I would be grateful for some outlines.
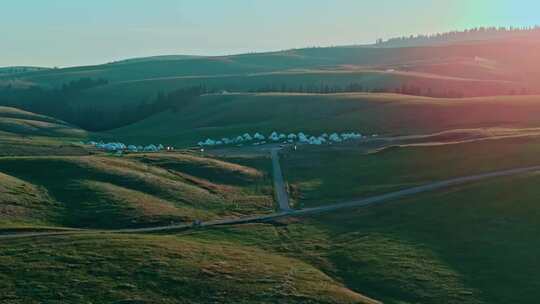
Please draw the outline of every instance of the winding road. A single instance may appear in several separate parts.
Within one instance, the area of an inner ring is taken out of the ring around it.
[[[235,225],[262,222],[266,222],[285,217],[297,217],[329,212],[343,209],[365,207],[422,193],[491,178],[502,177],[534,172],[540,171],[540,166],[535,166],[505,170],[462,177],[431,183],[420,186],[394,192],[375,196],[332,205],[295,210],[289,208],[287,195],[277,156],[277,150],[272,150],[272,158],[274,165],[274,169],[278,169],[274,174],[274,182],[277,187],[276,192],[281,212],[264,215],[258,215],[229,219],[223,219],[203,222],[199,225],[195,226],[191,224],[184,224],[144,228],[109,230],[84,230],[52,232],[32,232],[16,233],[0,235],[0,240],[33,237],[40,237],[66,235],[97,234],[138,233],[145,233],[175,231],[194,229],[201,227],[208,227],[228,225]]]

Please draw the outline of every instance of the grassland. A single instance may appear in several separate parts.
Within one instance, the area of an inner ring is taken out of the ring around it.
[[[0,170],[8,180],[20,181],[21,185],[12,186],[15,190],[26,185],[32,189],[43,189],[56,208],[48,210],[53,214],[49,223],[64,227],[81,228],[115,228],[140,227],[192,221],[196,219],[212,219],[224,216],[234,216],[272,211],[273,207],[270,184],[267,175],[254,169],[217,160],[203,158],[191,155],[164,156],[160,158],[154,155],[149,157],[139,156],[122,158],[106,156],[26,157],[0,157]],[[190,173],[182,172],[181,168],[167,169],[167,165],[172,159],[192,161]],[[213,182],[208,180],[212,176],[202,174],[197,177],[197,172],[210,172],[221,175],[222,181]],[[33,221],[30,216],[27,221],[21,220],[21,224]],[[11,201],[10,197],[3,197],[7,202]],[[39,204],[31,200],[28,204]],[[3,226],[15,224],[6,222]],[[35,221],[36,226],[42,222]]]
[[[430,65],[436,67],[449,62],[454,63],[454,69],[450,71],[452,75],[456,75],[456,66],[463,61],[470,68],[464,70],[468,76],[472,65],[485,68],[483,74],[493,78],[493,69],[500,69],[515,77],[516,70],[523,72],[533,70],[526,62],[535,62],[537,55],[534,48],[537,44],[533,42],[526,43],[502,40],[435,47],[391,48],[357,47],[340,47],[301,49],[276,52],[215,57],[190,57],[147,58],[110,64],[39,71],[16,75],[19,79],[42,85],[57,86],[82,77],[105,78],[112,83],[127,81],[188,76],[199,76],[241,74],[272,72],[299,69],[313,69],[343,67],[371,67],[375,66],[394,67],[402,65],[410,67]],[[485,59],[480,63],[471,60],[479,57]],[[488,66],[484,62],[495,62]],[[0,80],[10,78],[3,76]],[[460,72],[458,76],[464,76]]]
[[[540,126],[540,96],[508,96],[464,99],[439,99],[391,94],[331,94],[327,95],[311,94],[231,94],[229,95],[210,95],[202,97],[199,101],[177,112],[166,112],[126,127],[114,130],[109,133],[112,137],[120,138],[128,142],[159,142],[184,146],[193,145],[207,137],[213,138],[230,137],[249,132],[260,132],[269,133],[275,130],[282,132],[306,132],[314,134],[353,130],[369,134],[375,133],[396,135],[411,134],[422,134],[453,129],[460,129],[494,127],[507,127],[511,128]]]
[[[45,155],[87,155],[89,152],[77,143],[89,136],[89,133],[81,129],[54,118],[25,111],[10,107],[0,107],[0,157],[4,156]]]
[[[36,225],[51,225],[54,221],[54,215],[59,207],[50,197],[45,190],[19,179],[0,173],[0,228],[13,226]]]
[[[44,303],[372,303],[371,298],[394,304],[433,303],[534,303],[539,296],[538,266],[539,244],[538,173],[506,178],[492,179],[425,194],[375,207],[261,224],[191,230],[178,235],[90,234],[0,241],[0,303]],[[81,228],[107,229],[141,227],[268,213],[274,211],[268,157],[210,157],[196,153],[131,154],[116,158],[74,143],[89,136],[139,144],[160,143],[187,147],[204,138],[230,137],[247,132],[305,132],[315,134],[353,130],[368,134],[405,135],[478,128],[540,128],[540,96],[440,99],[384,94],[241,94],[206,95],[176,112],[166,112],[106,134],[90,134],[57,119],[0,106],[0,233],[13,230]],[[211,88],[243,91],[269,87],[330,86],[361,82],[366,88],[397,87],[404,83],[436,89],[505,91],[538,85],[538,71],[522,62],[538,62],[537,48],[502,43],[428,48],[384,49],[358,47],[298,50],[263,54],[194,58],[177,57],[142,59],[97,66],[68,68],[18,74],[16,80],[0,75],[0,82],[55,87],[82,77],[105,78],[110,84],[84,91],[73,103],[119,108],[151,100],[157,92],[203,84]],[[388,192],[442,179],[539,164],[540,141],[536,136],[436,146],[412,146],[387,149],[367,155],[355,145],[318,148],[303,147],[281,159],[295,207],[310,207]]]
[[[88,299],[107,302],[124,301],[147,303],[158,299],[165,303],[273,303],[277,302],[322,303],[362,303],[361,294],[389,303],[531,303],[539,296],[536,281],[538,246],[535,236],[539,231],[536,185],[539,181],[538,173],[514,177],[489,180],[405,199],[376,207],[322,215],[302,220],[289,220],[272,226],[263,224],[196,231],[177,236],[93,236],[57,237],[33,241],[13,240],[0,254],[5,278],[0,281],[1,293],[7,303],[21,303],[39,300],[60,301],[84,301]]]
[[[66,137],[73,138],[79,138],[87,136],[87,132],[57,119],[29,112],[10,107],[0,107],[0,132],[8,133],[13,135],[30,136]]]
[[[9,241],[9,248],[0,250],[0,300],[4,303],[157,303],[274,303],[278,302],[295,303],[370,303],[367,299],[343,286],[312,266],[297,259],[264,252],[259,249],[225,243],[194,240],[180,240],[174,237],[138,236],[87,236],[83,237],[59,237],[39,240],[29,243],[25,241]]]
[[[27,240],[3,240],[0,261],[0,301],[11,303],[51,302],[168,303],[370,303],[368,297],[388,303],[531,303],[538,297],[536,281],[538,246],[534,236],[538,234],[537,173],[509,178],[498,178],[417,196],[375,207],[277,222],[193,231],[177,235],[79,235]],[[73,227],[108,228],[141,227],[185,221],[268,212],[273,208],[268,172],[270,163],[268,158],[212,158],[192,153],[157,153],[114,157],[103,155],[51,157],[2,157],[0,162],[2,203],[2,228]],[[538,137],[521,137],[436,146],[413,146],[387,149],[373,154],[363,154],[354,145],[327,149],[303,148],[282,158],[282,165],[299,206],[311,206],[389,191],[446,178],[535,164],[540,147]]]
[[[291,220],[272,227],[257,225],[206,231],[184,236],[183,238],[207,239],[211,242],[218,240],[261,248],[284,255],[298,257],[344,283],[348,288],[387,303],[533,303],[538,296],[536,274],[539,266],[535,259],[540,248],[535,236],[539,231],[538,216],[540,209],[537,203],[539,174],[531,174],[508,178],[502,178],[484,181],[405,199],[372,208],[342,211],[301,220]]]
[[[358,149],[345,148],[325,149],[305,149],[285,154],[281,160],[285,178],[289,184],[293,200],[300,207],[310,207],[395,191],[437,181],[453,178],[507,169],[539,165],[540,141],[539,137],[525,137],[521,138],[506,138],[447,145],[395,147],[375,153],[367,153]]]
[[[147,58],[101,65],[37,71],[10,76],[0,76],[0,83],[18,82],[27,86],[34,85],[57,88],[69,82],[83,78],[106,79],[108,84],[81,91],[68,99],[75,110],[82,109],[102,112],[106,120],[114,120],[116,113],[126,109],[133,110],[144,102],[154,102],[158,94],[193,86],[202,86],[215,91],[225,90],[235,92],[264,91],[305,91],[314,92],[326,88],[346,88],[353,84],[369,91],[382,89],[393,92],[403,86],[421,88],[421,95],[440,96],[461,95],[466,96],[487,96],[526,92],[539,93],[540,84],[538,72],[525,62],[538,62],[537,43],[523,43],[503,41],[494,41],[472,44],[409,48],[341,47],[291,50],[278,52],[215,57],[195,57],[175,56]]]
[[[82,138],[59,138],[39,136],[25,136],[15,135],[11,133],[0,132],[0,157],[7,156],[45,156],[49,155],[64,156],[77,156],[88,155],[94,153],[79,143]]]
[[[331,89],[336,87],[344,89],[353,84],[361,85],[365,90],[385,89],[393,92],[405,85],[423,88],[424,95],[430,90],[434,94],[443,95],[449,92],[466,92],[466,96],[505,95],[512,91],[519,92],[523,89],[524,85],[518,82],[492,79],[477,79],[454,77],[435,74],[410,71],[391,71],[369,68],[359,69],[338,68],[331,70],[315,70],[285,71],[265,73],[221,75],[183,76],[163,78],[154,78],[113,83],[86,91],[74,101],[82,105],[87,104],[113,110],[143,102],[152,102],[158,93],[170,92],[182,88],[205,85],[209,90],[225,90],[233,92],[245,92],[263,90],[277,91],[282,90],[289,90],[297,92],[300,88],[304,90],[320,90],[326,88]]]

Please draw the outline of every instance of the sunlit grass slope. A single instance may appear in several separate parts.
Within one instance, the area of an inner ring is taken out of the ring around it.
[[[65,155],[87,155],[91,152],[78,142],[81,138],[63,138],[36,136],[25,136],[15,135],[11,133],[4,133],[0,132],[0,156],[41,156],[54,155],[58,156]]]
[[[57,119],[50,117],[33,113],[10,107],[0,107],[0,156],[41,155],[84,155],[89,153],[81,145],[76,143],[84,139],[89,136],[88,132]]]
[[[16,75],[18,79],[43,85],[55,86],[84,77],[101,78],[107,79],[112,83],[137,80],[192,76],[213,76],[237,74],[242,75],[257,73],[304,69],[331,68],[349,66],[364,66],[415,67],[419,65],[431,65],[436,67],[449,61],[454,63],[468,60],[479,65],[489,62],[505,71],[507,75],[515,77],[516,71],[535,70],[526,63],[537,62],[537,42],[533,41],[494,40],[482,42],[429,47],[391,48],[361,47],[338,47],[299,49],[274,52],[213,57],[195,57],[177,56],[143,58],[111,64],[45,70]],[[478,64],[475,58],[483,59]],[[455,66],[450,74],[455,74]]]
[[[230,95],[206,95],[197,102],[176,112],[166,112],[126,127],[111,131],[111,135],[132,142],[141,142],[156,141],[169,144],[192,145],[207,137],[216,138],[236,136],[245,132],[262,132],[269,133],[275,130],[282,132],[306,132],[319,135],[323,132],[346,131],[353,130],[364,133],[395,134],[421,134],[452,129],[475,128],[501,126],[508,127],[523,127],[540,126],[540,96],[509,96],[462,99],[439,99],[391,94],[331,94],[327,95],[309,94],[232,94]]]
[[[305,207],[332,203],[389,192],[447,179],[513,168],[540,165],[540,139],[536,137],[498,139],[448,145],[396,147],[370,154],[354,149],[306,149],[285,155],[282,159],[282,165],[285,176],[289,184],[292,197],[297,205]]]
[[[0,83],[18,82],[46,87],[59,87],[69,82],[83,78],[106,79],[109,84],[85,90],[69,99],[71,104],[95,110],[117,111],[155,100],[158,93],[165,93],[192,86],[204,86],[212,90],[225,90],[237,92],[245,92],[263,90],[277,91],[281,90],[292,91],[329,87],[345,88],[354,83],[369,91],[384,89],[391,92],[405,85],[421,88],[424,95],[445,96],[453,92],[461,93],[465,96],[489,96],[523,92],[539,92],[540,77],[535,68],[538,58],[538,43],[534,41],[525,42],[498,40],[432,47],[388,48],[366,47],[339,47],[290,50],[277,52],[213,57],[168,56],[130,60],[109,64],[37,71],[10,76],[0,76]]]
[[[254,225],[198,233],[192,237],[207,239],[211,241],[226,240],[302,259],[343,282],[348,288],[384,302],[397,304],[410,303],[533,303],[539,294],[536,276],[540,266],[537,262],[540,247],[536,236],[540,231],[538,197],[539,193],[537,185],[540,180],[539,174],[530,174],[507,178],[499,178],[477,182],[432,193],[428,193],[375,207],[335,212],[297,221],[289,221],[287,226],[271,226]]]
[[[32,136],[73,137],[83,137],[87,135],[85,131],[54,118],[49,117],[9,107],[0,107],[0,132],[17,135]]]
[[[50,197],[45,189],[37,187],[32,184],[5,174],[0,173],[0,227],[35,225],[50,225],[55,222],[55,215],[59,210],[60,206]]]
[[[271,211],[273,207],[270,185],[266,176],[254,169],[236,165],[219,162],[216,170],[220,170],[223,184],[208,180],[208,176],[196,176],[196,172],[188,173],[167,169],[146,161],[152,159],[157,160],[159,156],[126,158],[120,158],[104,156],[88,156],[86,157],[8,157],[0,158],[0,171],[14,179],[21,180],[40,189],[45,189],[59,208],[56,212],[54,224],[67,227],[112,228],[136,227],[194,221],[196,219],[211,219],[223,216],[233,216]],[[245,171],[248,178],[252,179],[254,186],[234,185],[240,171]],[[205,162],[213,163],[218,161],[199,159],[190,166],[196,169]],[[225,183],[228,177],[232,181],[230,186]],[[24,198],[24,193],[19,193],[20,197]]]
[[[299,88],[303,90],[317,90],[339,88],[344,89],[353,84],[359,85],[367,91],[384,89],[393,92],[404,85],[422,88],[425,95],[429,90],[433,94],[442,95],[452,92],[460,92],[467,96],[504,95],[512,92],[519,92],[528,85],[513,81],[493,79],[476,79],[464,72],[462,77],[448,76],[420,71],[388,71],[384,68],[379,69],[367,68],[341,67],[332,69],[288,71],[248,74],[188,76],[183,76],[164,78],[154,78],[113,83],[85,91],[73,101],[82,105],[91,105],[106,109],[118,110],[122,107],[135,106],[142,102],[152,102],[159,93],[171,92],[180,88],[204,86],[210,90],[226,90],[232,92],[246,92],[262,90],[277,91],[281,90],[298,92]]]
[[[353,292],[314,267],[298,259],[283,256],[236,244],[195,240],[186,240],[165,236],[108,236],[59,237],[34,240],[7,241],[0,251],[0,301],[4,303],[31,303],[36,302],[61,303],[280,303],[375,303],[359,294]]]

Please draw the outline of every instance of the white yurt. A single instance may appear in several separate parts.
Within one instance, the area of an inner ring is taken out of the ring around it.
[[[255,138],[253,139],[260,140],[264,140],[265,138],[263,135],[257,132],[253,137]]]
[[[269,138],[270,139],[274,141],[278,141],[279,140],[279,136],[277,132],[272,132]]]
[[[330,141],[337,142],[341,142],[342,140],[338,134],[336,133],[334,133],[329,136]]]

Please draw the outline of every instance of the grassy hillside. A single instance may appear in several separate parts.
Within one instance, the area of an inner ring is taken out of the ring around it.
[[[130,142],[161,142],[165,144],[192,145],[208,137],[214,138],[229,137],[248,132],[260,132],[269,133],[275,130],[282,132],[305,132],[319,134],[326,132],[353,130],[370,134],[420,134],[453,129],[495,127],[540,127],[540,96],[513,96],[460,99],[438,99],[390,94],[357,94],[245,94],[211,95],[203,96],[199,101],[176,112],[166,112],[126,127],[111,131],[111,136]]]
[[[365,152],[357,149],[305,149],[285,154],[282,158],[283,170],[294,199],[298,206],[307,207],[322,205],[385,193],[447,179],[507,169],[539,165],[540,137],[524,137],[520,138],[497,139],[449,145],[419,146],[392,148],[376,153],[365,154]]]
[[[33,72],[47,70],[48,68],[41,67],[21,66],[14,66],[10,67],[0,67],[0,76],[4,76],[8,75],[10,76],[18,74]]]
[[[536,94],[540,92],[540,75],[534,67],[540,62],[540,45],[535,41],[496,40],[477,43],[456,44],[432,47],[384,48],[359,46],[301,49],[267,53],[246,54],[216,57],[198,57],[172,56],[143,58],[101,65],[45,70],[0,77],[1,90],[0,103],[54,116],[94,131],[108,130],[130,124],[170,108],[180,107],[190,102],[188,97],[176,96],[170,104],[158,103],[164,99],[158,98],[182,89],[200,87],[209,92],[218,92],[224,90],[232,92],[290,92],[307,93],[352,92],[399,92],[413,95],[443,97],[467,97]]]
[[[181,240],[175,237],[109,236],[86,236],[82,237],[59,237],[36,240],[30,243],[24,240],[4,243],[9,249],[0,250],[0,301],[13,304],[38,302],[57,303],[75,302],[116,303],[329,303],[375,303],[346,288],[309,264],[296,259],[269,253],[250,247],[220,242],[209,242],[197,240]]]
[[[0,228],[15,226],[34,225],[51,225],[55,220],[54,214],[59,211],[59,207],[49,195],[45,189],[36,186],[32,184],[5,174],[0,173]]]
[[[166,225],[171,223],[190,222],[196,219],[211,219],[223,216],[233,216],[271,211],[273,207],[270,184],[267,176],[254,169],[215,160],[204,159],[192,156],[176,156],[177,159],[186,159],[193,171],[185,174],[181,169],[166,169],[167,157],[159,158],[154,155],[148,158],[144,156],[127,158],[100,156],[74,157],[8,157],[0,158],[0,171],[11,181],[20,181],[21,186],[15,185],[10,187],[11,191],[1,197],[8,209],[12,205],[9,193],[19,194],[24,184],[32,189],[44,189],[50,198],[41,202],[40,196],[33,195],[37,201],[30,201],[26,204],[34,204],[52,202],[59,208],[49,210],[54,214],[50,223],[66,227],[109,228],[137,227],[153,225]],[[221,181],[214,182],[207,180],[212,176],[196,175],[206,170],[213,170],[221,175]],[[249,185],[240,185],[235,182],[239,179],[249,181]],[[29,200],[21,193],[20,200],[24,203]],[[32,217],[28,217],[27,221],[32,223]]]
[[[538,268],[535,258],[538,253],[538,244],[534,236],[538,231],[538,206],[535,198],[538,194],[534,185],[539,182],[537,174],[532,176],[488,181],[402,201],[398,204],[356,212],[351,212],[320,218],[320,222],[326,227],[333,227],[334,233],[339,234],[344,245],[333,254],[333,258],[348,282],[365,286],[375,283],[381,287],[376,293],[387,293],[388,297],[399,298],[405,293],[418,293],[416,299],[409,297],[411,302],[426,298],[423,302],[438,302],[414,290],[416,285],[426,281],[425,273],[444,282],[453,276],[437,270],[433,262],[438,260],[471,290],[456,291],[455,296],[463,297],[467,303],[481,302],[488,303],[531,303],[538,296],[535,275]],[[415,254],[425,250],[434,256],[427,261]],[[368,267],[350,267],[368,261],[373,261]],[[350,246],[345,245],[348,238],[358,240]],[[386,275],[378,276],[379,268],[385,269]],[[425,269],[413,276],[409,276],[420,269]],[[406,249],[412,245],[414,250]]]
[[[189,58],[181,57],[176,60],[163,60],[159,57],[154,59],[130,61],[119,64],[111,64],[50,70],[27,73],[19,77],[39,84],[50,85],[57,85],[83,77],[104,78],[112,82],[117,82],[156,78],[186,76],[221,75],[245,73],[255,73],[299,69],[343,66],[341,65],[374,66],[416,63],[423,61],[458,58],[470,58],[481,57],[500,62],[509,68],[514,65],[513,71],[517,71],[523,68],[531,69],[524,65],[525,59],[538,59],[538,54],[533,50],[539,46],[534,42],[496,40],[472,44],[447,45],[436,47],[390,48],[360,47],[341,47],[300,49],[268,53],[250,54],[216,57]]]
[[[83,140],[90,135],[86,131],[54,118],[25,111],[10,107],[0,107],[0,156],[46,155],[87,155],[89,152],[76,142]]]
[[[14,135],[35,136],[62,137],[83,137],[87,136],[87,132],[57,119],[29,112],[9,107],[4,107],[0,106],[0,132],[9,133]]]
[[[85,131],[81,129],[54,118],[25,111],[10,107],[0,107],[0,157],[4,156],[45,155],[87,155],[89,152],[77,142],[85,139],[89,134]]]
[[[88,155],[90,152],[83,146],[77,142],[80,138],[57,138],[37,136],[39,137],[14,135],[15,134],[0,131],[0,156],[39,156],[54,155],[61,156]]]
[[[537,173],[509,178],[493,179],[409,198],[376,207],[342,211],[300,220],[291,220],[276,226],[253,225],[197,233],[193,237],[210,241],[227,240],[293,257],[298,257],[320,269],[331,276],[340,279],[349,288],[387,303],[399,304],[412,303],[533,303],[538,296],[536,273],[539,269],[536,259],[540,247],[535,236],[539,231],[538,215],[540,208],[537,203],[538,190],[535,186],[540,180]]]
[[[153,100],[158,93],[167,93],[181,88],[203,85],[209,89],[243,92],[260,90],[295,91],[324,87],[344,89],[353,83],[361,86],[366,90],[384,89],[392,92],[404,85],[421,89],[421,95],[445,96],[452,92],[470,96],[503,95],[511,92],[520,93],[524,88],[529,92],[540,92],[540,75],[533,67],[535,62],[540,62],[537,51],[540,45],[534,41],[512,41],[498,40],[467,44],[430,47],[393,48],[361,47],[341,47],[288,50],[279,52],[212,57],[161,56],[124,61],[110,64],[38,71],[21,74],[16,77],[0,76],[0,82],[17,81],[47,87],[60,87],[64,84],[84,78],[106,79],[109,84],[91,89],[71,98],[71,103],[94,109],[98,103],[98,109],[119,109],[125,105],[133,106]]]
[[[353,84],[362,86],[364,90],[370,90],[385,89],[393,92],[404,85],[422,88],[422,94],[428,94],[443,95],[449,92],[464,92],[465,96],[506,95],[513,91],[518,93],[526,86],[519,82],[513,82],[496,76],[477,79],[472,77],[477,76],[497,74],[493,71],[483,72],[483,68],[470,67],[468,72],[472,75],[467,76],[467,72],[458,73],[456,64],[447,64],[455,69],[452,76],[436,74],[442,69],[441,65],[428,64],[409,66],[401,71],[393,71],[370,69],[356,69],[342,68],[335,70],[308,70],[262,73],[243,75],[184,76],[126,81],[115,83],[85,91],[75,102],[82,104],[94,104],[112,109],[117,109],[123,106],[132,106],[139,103],[153,101],[158,93],[169,92],[179,88],[204,85],[210,90],[226,90],[234,92],[243,92],[264,90],[269,91],[291,91],[295,92],[311,90],[312,91],[338,88],[342,90]]]
[[[22,303],[40,300],[117,302],[121,301],[177,303],[276,303],[363,303],[362,294],[391,304],[416,303],[532,303],[538,296],[535,278],[538,268],[535,258],[540,252],[535,236],[539,233],[536,185],[539,181],[538,173],[520,176],[492,179],[400,200],[376,207],[340,212],[303,219],[293,219],[270,225],[252,225],[195,231],[177,236],[77,236],[1,242],[8,245],[0,253],[0,261],[4,268],[0,285],[0,300]],[[451,169],[460,173],[479,161],[475,169],[490,167],[488,163],[505,162],[520,155],[526,162],[536,154],[535,147],[521,142],[508,141],[494,146],[491,141],[482,148],[456,145],[455,152],[418,151],[418,172],[422,172],[422,155],[428,154],[445,166],[434,175]],[[144,161],[163,168],[189,160],[202,166],[198,171],[204,176],[218,176],[227,167],[246,177],[259,175],[252,170],[216,160],[204,160],[192,155],[164,158],[162,163],[157,156]],[[473,155],[465,169],[458,161],[445,158],[448,153],[458,158],[457,151]],[[481,162],[476,156],[489,154],[487,150],[498,156]],[[529,153],[515,152],[521,148]],[[231,181],[238,185],[244,181]]]

